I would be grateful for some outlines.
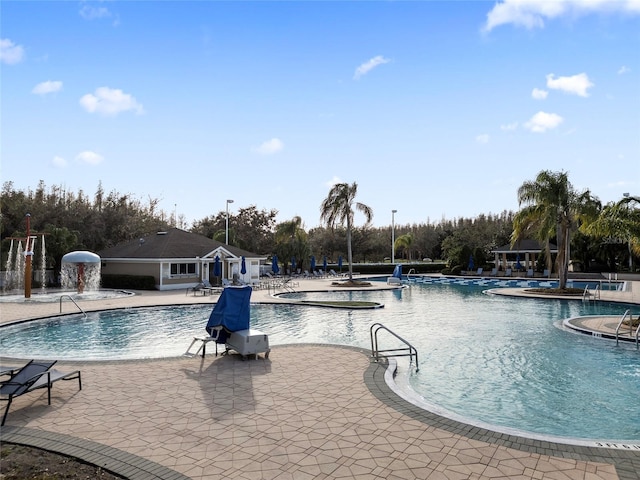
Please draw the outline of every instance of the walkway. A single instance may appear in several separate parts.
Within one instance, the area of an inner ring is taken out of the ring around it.
[[[385,366],[373,363],[366,352],[351,348],[327,345],[274,346],[269,359],[242,361],[238,355],[170,358],[159,360],[106,362],[60,362],[61,370],[82,369],[84,386],[80,392],[73,382],[55,385],[51,406],[47,406],[46,391],[16,398],[1,433],[1,441],[31,444],[76,456],[132,479],[301,479],[574,479],[640,479],[640,449],[576,447],[496,433],[460,423],[426,412],[399,398],[384,381]],[[131,298],[91,302],[82,308],[95,309],[137,305],[215,302],[215,298],[185,296],[184,292],[146,292]],[[0,322],[32,317],[52,309],[50,304],[1,304]],[[331,282],[313,279],[300,285],[304,289],[326,290]],[[265,301],[268,296],[256,290],[256,300]]]

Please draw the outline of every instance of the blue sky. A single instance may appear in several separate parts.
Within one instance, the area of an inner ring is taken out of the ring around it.
[[[319,225],[319,206],[334,182],[358,182],[358,200],[373,208],[375,226],[389,225],[394,208],[396,224],[422,223],[518,209],[517,189],[525,180],[533,180],[540,170],[567,171],[576,189],[589,189],[605,203],[620,199],[625,192],[640,195],[640,0],[453,1],[230,1],[153,1],[57,2],[3,1],[0,6],[1,130],[1,178],[19,188],[35,188],[40,180],[93,196],[101,182],[104,190],[132,194],[144,202],[157,197],[163,210],[183,216],[188,223],[225,210],[227,198],[235,200],[229,210],[250,206],[279,210],[278,222],[301,216],[307,229]]]

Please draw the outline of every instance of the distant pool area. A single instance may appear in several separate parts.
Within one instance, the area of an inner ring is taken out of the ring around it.
[[[612,342],[567,332],[558,326],[561,319],[590,314],[618,314],[624,306],[616,304],[584,304],[580,301],[519,299],[486,295],[484,286],[434,284],[413,286],[400,290],[357,292],[315,292],[292,294],[297,299],[327,299],[375,301],[385,304],[384,308],[375,310],[340,310],[303,306],[258,304],[252,306],[251,326],[269,333],[271,346],[296,343],[323,343],[348,345],[369,349],[369,326],[378,321],[412,342],[420,352],[420,372],[404,372],[408,385],[426,403],[457,416],[502,428],[570,438],[640,443],[640,409],[640,355],[634,348],[618,347]],[[121,358],[153,358],[182,355],[194,335],[201,335],[213,305],[184,305],[176,306],[111,310],[89,315],[89,320],[73,315],[3,327],[0,344],[4,356],[30,359],[34,351],[44,358],[108,359]],[[72,341],[65,344],[62,328],[73,325]],[[91,347],[102,342],[108,346],[103,353],[91,352]]]

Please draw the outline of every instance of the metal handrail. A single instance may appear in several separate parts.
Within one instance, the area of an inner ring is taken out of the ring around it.
[[[618,336],[619,338],[619,332],[622,325],[628,314],[630,319],[629,326],[630,324],[630,330],[629,335],[633,337],[633,326],[632,317],[631,313],[629,309],[627,309],[620,320],[616,328],[616,345],[618,345],[619,341]],[[638,337],[636,332],[636,339]],[[639,329],[637,330],[640,330],[640,326]]]
[[[60,307],[60,313],[62,313],[62,301],[65,297],[72,301],[76,307],[80,310],[84,316],[84,318],[87,318],[87,314],[77,303],[70,295],[66,294],[62,295],[61,295],[59,302]]]
[[[593,295],[589,289],[589,285],[587,284],[583,292],[582,299],[583,302],[588,301],[590,297],[593,297],[594,302],[599,299],[601,298],[599,284],[596,284],[595,288],[593,290]]]
[[[411,344],[401,337],[380,323],[375,323],[370,327],[371,349],[371,355],[377,361],[382,358],[405,356],[410,356],[410,363],[414,356],[415,358],[415,363],[416,371],[418,371],[418,352]],[[378,347],[378,331],[383,329],[405,344],[408,347],[395,349],[379,350]],[[401,353],[403,352],[409,352],[407,353]]]
[[[413,273],[411,272],[416,273],[415,268],[411,268],[407,274],[407,280],[409,283],[410,279],[410,274]]]

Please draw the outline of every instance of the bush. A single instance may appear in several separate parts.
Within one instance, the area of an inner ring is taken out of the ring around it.
[[[102,275],[101,282],[103,288],[120,289],[149,290],[155,290],[155,279],[153,276],[113,274],[114,275]]]

